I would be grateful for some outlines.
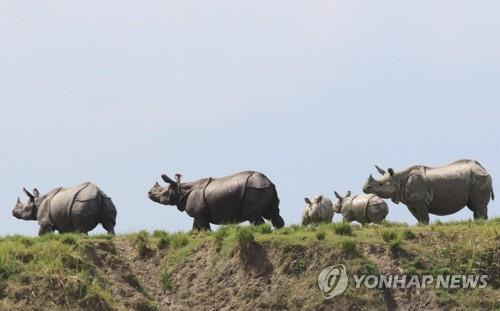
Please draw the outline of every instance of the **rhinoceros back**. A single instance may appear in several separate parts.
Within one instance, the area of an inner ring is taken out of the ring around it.
[[[75,228],[75,222],[80,223],[77,218],[91,218],[99,213],[99,204],[95,204],[100,198],[100,191],[98,187],[90,182],[87,182],[77,186],[69,188],[60,188],[47,203],[49,212],[49,217],[53,225],[61,232],[69,232],[77,230],[82,228]]]
[[[382,220],[386,217],[388,213],[388,209],[386,203],[382,199],[377,196],[373,194],[368,194],[366,195],[360,195],[352,197],[348,206],[350,206],[350,217],[354,220],[363,223],[378,222]]]
[[[208,206],[229,207],[238,208],[241,204],[247,189],[251,188],[256,189],[268,189],[272,184],[267,177],[260,173],[251,171],[247,171],[226,177],[211,180],[204,191],[204,200]]]
[[[352,219],[361,223],[365,222],[366,220],[366,212],[367,206],[369,202],[369,196],[365,195],[359,195],[351,198],[350,209],[350,211]]]

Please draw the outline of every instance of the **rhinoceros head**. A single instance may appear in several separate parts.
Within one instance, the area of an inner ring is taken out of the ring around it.
[[[320,195],[311,200],[307,196],[304,200],[306,204],[306,208],[308,211],[310,217],[319,217],[320,213],[320,206],[323,200],[323,196],[321,195]]]
[[[163,188],[157,181],[148,193],[148,197],[153,201],[161,204],[168,205],[174,205],[178,204],[179,200],[180,192],[180,174],[176,174],[177,181],[173,180],[164,174],[160,177],[168,184]]]
[[[39,195],[39,191],[36,189],[33,190],[33,194],[24,188],[23,190],[29,199],[27,203],[22,203],[18,197],[15,207],[12,212],[13,216],[19,219],[28,220],[37,220],[38,204]]]
[[[333,211],[336,213],[341,213],[343,202],[344,204],[344,199],[351,196],[351,191],[348,191],[344,197],[340,196],[335,190],[334,193],[338,200],[337,201],[333,206]]]
[[[364,193],[370,194],[375,194],[380,197],[386,199],[392,198],[396,194],[398,190],[398,181],[392,168],[390,168],[386,171],[377,166],[375,166],[378,171],[382,176],[379,180],[374,179],[372,175],[370,175],[367,181],[363,187]]]

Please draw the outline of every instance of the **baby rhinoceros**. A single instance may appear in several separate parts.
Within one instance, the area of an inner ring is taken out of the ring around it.
[[[383,221],[388,214],[388,207],[385,201],[379,197],[373,194],[365,195],[367,194],[351,196],[351,192],[349,190],[344,197],[340,196],[336,191],[335,195],[338,199],[333,208],[334,212],[342,214],[343,220],[349,222],[356,221],[362,224],[373,223],[379,223]]]
[[[29,198],[28,203],[22,203],[19,198],[13,211],[12,212],[14,217],[25,220],[36,220],[40,226],[39,231],[39,235],[51,232],[55,230],[59,231],[60,233],[75,232],[87,233],[92,230],[100,223],[110,234],[114,234],[114,230],[117,212],[113,203],[107,195],[93,183],[87,182],[77,186],[68,188],[59,187],[42,196],[36,188],[31,193],[23,187],[23,190]]]
[[[332,201],[328,198],[322,195],[319,195],[311,201],[309,198],[305,197],[306,206],[303,213],[302,220],[302,225],[306,226],[310,224],[327,223],[331,223],[334,214]]]

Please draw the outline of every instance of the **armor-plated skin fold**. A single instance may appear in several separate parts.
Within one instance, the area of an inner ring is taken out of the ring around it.
[[[382,176],[378,181],[370,175],[363,188],[364,192],[375,194],[384,199],[390,199],[397,204],[401,202],[407,206],[409,210],[420,223],[429,224],[429,214],[440,215],[449,215],[457,212],[466,206],[473,212],[474,219],[487,219],[487,208],[490,198],[494,199],[491,176],[479,162],[472,160],[460,160],[447,165],[434,168],[421,165],[412,166],[402,171],[396,172],[391,168],[386,171],[380,170]]]
[[[228,224],[249,221],[255,225],[264,224],[264,218],[270,220],[275,228],[280,228],[284,226],[284,222],[279,213],[279,200],[275,185],[264,174],[254,171],[244,171],[230,176],[219,178],[205,178],[183,184],[180,180],[182,176],[178,174],[175,181],[166,175],[162,175],[162,179],[168,184],[164,187],[155,184],[148,193],[148,197],[153,201],[161,204],[176,206],[180,212],[184,211],[190,216],[194,218],[193,229],[198,230],[205,229],[210,231],[210,224]]]
[[[57,188],[44,195],[40,195],[37,189],[33,189],[33,194],[23,188],[29,199],[27,203],[22,203],[19,198],[13,211],[13,216],[19,219],[28,220],[37,220],[40,226],[39,235],[57,230],[61,233],[72,232],[76,232],[87,233],[92,230],[100,223],[110,234],[114,234],[114,229],[116,222],[117,211],[111,199],[100,189],[93,183],[87,182],[77,186],[68,188]]]
[[[356,221],[362,224],[374,223],[378,224],[384,220],[388,214],[388,207],[386,202],[379,197],[373,194],[364,194],[352,196],[350,190],[344,197],[340,196],[336,191],[335,195],[338,199],[333,208],[334,212],[342,214],[343,220],[349,222]]]

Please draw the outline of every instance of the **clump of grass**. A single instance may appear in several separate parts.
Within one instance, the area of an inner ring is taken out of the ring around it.
[[[168,270],[165,269],[161,271],[160,278],[162,286],[165,290],[171,290],[173,287],[172,283],[171,274]]]
[[[371,262],[368,262],[360,268],[358,272],[359,274],[370,275],[376,275],[380,274],[380,272],[376,264],[370,261]]]
[[[22,237],[20,240],[21,244],[25,246],[25,247],[29,247],[33,245],[34,244],[34,240],[32,238]]]
[[[392,230],[383,230],[380,234],[383,240],[388,243],[389,242],[397,239],[398,238],[398,234],[396,231]]]
[[[352,235],[352,230],[353,232],[352,226],[347,222],[340,222],[342,223],[335,224],[334,229],[335,233],[339,235]]]
[[[20,270],[19,269],[15,261],[10,258],[6,256],[0,256],[0,281],[6,280],[7,279],[12,275],[18,272]]]
[[[408,224],[400,222],[388,221],[389,220],[384,220],[379,224],[383,227],[407,227],[408,225]]]
[[[316,239],[319,240],[324,240],[326,235],[324,231],[319,231],[321,232],[317,232],[316,235]]]
[[[171,235],[170,236],[170,245],[175,249],[181,248],[185,246],[189,243],[188,235],[185,233],[181,232],[177,232]]]
[[[416,237],[415,233],[410,229],[405,229],[403,232],[403,238],[407,240],[414,240]]]
[[[255,232],[259,233],[260,234],[269,234],[273,232],[272,227],[269,223],[266,223],[259,225],[255,227]]]
[[[78,241],[75,235],[69,234],[64,234],[61,238],[61,243],[69,245],[77,245],[78,243]]]
[[[164,237],[169,235],[168,232],[167,232],[163,230],[154,230],[152,236],[156,238],[159,238]]]
[[[289,226],[290,230],[294,232],[296,232],[301,231],[302,227],[301,226],[296,224],[293,224]]]
[[[353,254],[357,252],[356,242],[354,240],[350,240],[341,240],[339,244],[342,251],[349,254]]]
[[[291,234],[294,231],[289,227],[284,227],[276,231],[278,234],[287,235]]]
[[[148,232],[143,230],[138,233],[135,237],[134,242],[139,255],[139,256],[143,257],[147,255],[151,250],[149,243],[149,236]]]
[[[167,234],[167,236],[163,236],[158,239],[157,244],[157,248],[161,250],[168,248],[169,244],[170,244],[170,240],[168,236]]]
[[[229,227],[227,226],[222,226],[214,233],[213,238],[214,236],[214,242],[213,242],[216,248],[218,249],[221,247],[224,240],[228,235],[229,231]]]
[[[389,242],[389,248],[392,253],[396,253],[400,250],[401,240],[399,239],[394,239]]]
[[[251,229],[247,226],[238,226],[235,233],[235,237],[237,242],[241,249],[242,248],[248,248],[252,242],[254,242],[255,238],[253,233]]]

